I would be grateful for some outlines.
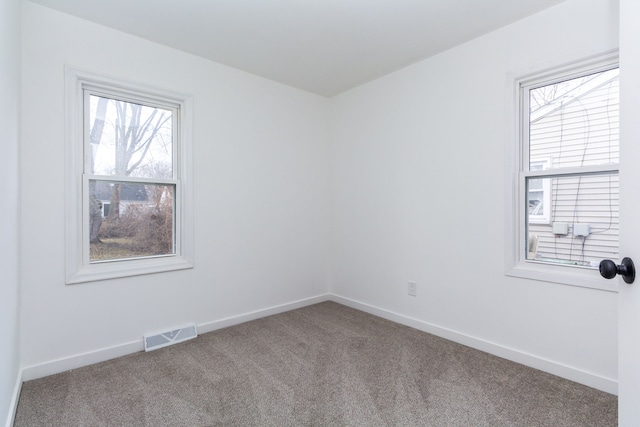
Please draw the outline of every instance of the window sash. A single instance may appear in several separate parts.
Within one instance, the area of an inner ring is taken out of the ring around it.
[[[178,180],[154,180],[142,178],[121,179],[96,175],[83,175],[83,229],[85,234],[82,239],[83,243],[82,256],[84,265],[93,265],[97,263],[116,263],[124,261],[141,260],[150,258],[171,257],[179,256],[182,252],[182,228],[177,225],[182,223],[182,211],[180,202],[181,198],[181,182]],[[96,181],[120,183],[134,183],[154,185],[161,185],[172,186],[174,189],[173,212],[173,252],[159,255],[150,255],[127,258],[123,258],[111,259],[103,261],[90,261],[90,228],[89,201],[90,181]]]
[[[105,87],[88,84],[82,86],[83,108],[83,151],[84,155],[83,166],[83,170],[85,174],[92,174],[90,166],[92,150],[90,136],[91,129],[90,116],[90,98],[92,95],[113,100],[143,105],[144,106],[168,110],[172,112],[172,151],[171,155],[172,169],[172,178],[177,180],[180,175],[179,146],[182,142],[180,141],[181,129],[181,116],[180,105],[168,100],[162,100],[142,94],[132,94],[114,89],[106,89]],[[125,175],[121,175],[111,174],[102,176],[129,178]]]

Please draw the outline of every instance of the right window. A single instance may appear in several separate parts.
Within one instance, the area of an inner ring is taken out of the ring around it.
[[[619,69],[617,63],[603,62],[581,67],[548,72],[519,81],[520,117],[520,145],[519,203],[520,260],[525,262],[592,269],[597,268],[601,260],[607,258],[618,259],[619,213],[618,195],[619,147]]]

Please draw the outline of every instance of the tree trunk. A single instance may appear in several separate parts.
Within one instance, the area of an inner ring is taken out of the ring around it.
[[[120,211],[121,189],[121,183],[114,183],[111,196],[109,212],[108,216],[109,220],[118,220],[120,216]]]
[[[102,222],[102,202],[95,198],[95,182],[92,182],[93,191],[90,190],[89,206],[90,226],[90,243],[102,243],[98,236],[99,232]]]
[[[102,202],[95,197],[95,182],[90,181],[89,196],[89,209],[90,243],[101,243],[98,236],[102,222]],[[103,133],[108,102],[107,98],[99,98],[94,121],[90,133],[90,145],[92,150],[95,144],[96,148],[100,143]],[[90,174],[94,174],[94,158],[93,153],[90,157]]]

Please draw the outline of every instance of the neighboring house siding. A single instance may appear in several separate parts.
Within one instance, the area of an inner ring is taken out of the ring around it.
[[[580,177],[570,177],[551,180],[549,224],[529,224],[529,234],[538,238],[536,257],[572,260],[578,263],[589,263],[595,266],[602,258],[618,258],[619,211],[618,196],[618,174]],[[577,98],[571,98],[558,108],[532,122],[530,126],[530,158],[548,160],[550,168],[575,167],[619,162],[618,126],[619,118],[619,79],[616,78]],[[590,225],[590,233],[586,238],[574,236],[573,225],[577,223]],[[552,226],[554,222],[568,223],[568,235],[553,234]],[[585,151],[588,146],[589,154]]]
[[[120,202],[120,214],[124,216],[129,206],[133,205],[150,206],[151,202],[149,201],[148,192],[146,186],[142,184],[126,183],[121,185]],[[102,204],[103,217],[107,217],[112,201],[112,183],[105,181],[97,181],[95,187],[95,196]]]

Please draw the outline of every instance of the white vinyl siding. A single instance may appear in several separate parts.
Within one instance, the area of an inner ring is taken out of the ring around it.
[[[553,208],[551,213],[553,222],[569,223],[568,235],[554,235],[552,229],[552,224],[537,224],[530,221],[529,228],[529,233],[538,237],[538,241],[536,259],[550,259],[575,260],[578,265],[584,265],[588,263],[594,268],[601,259],[618,257],[619,212],[618,195],[618,174],[552,179],[552,190]],[[589,224],[590,228],[590,234],[586,239],[574,236],[573,227],[574,223]],[[576,192],[580,186],[580,194]]]
[[[550,158],[554,160],[549,168],[576,167],[614,163],[619,163],[619,79],[616,77],[594,90],[577,99],[570,100],[557,109],[548,114],[531,121],[529,130],[530,138],[530,158]]]

